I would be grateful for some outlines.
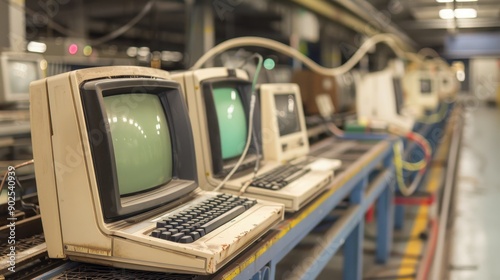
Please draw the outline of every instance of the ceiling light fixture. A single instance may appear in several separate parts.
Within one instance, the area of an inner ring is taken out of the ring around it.
[[[454,14],[456,18],[461,19],[476,18],[477,16],[477,10],[476,10],[472,8],[458,8],[460,9],[455,9]]]
[[[451,3],[455,1],[453,0],[436,0],[436,2],[441,3]],[[479,0],[454,0],[457,2],[476,2]]]
[[[44,53],[45,52],[47,48],[46,44],[42,42],[30,41],[27,45],[27,50],[31,52],[42,53]]]
[[[472,8],[460,8],[455,10],[451,9],[441,9],[439,12],[439,17],[442,19],[451,19],[455,18],[460,19],[467,19],[476,18],[477,16],[477,10],[476,10]]]
[[[441,9],[439,12],[439,17],[442,19],[453,19],[455,16],[454,11],[451,9]]]

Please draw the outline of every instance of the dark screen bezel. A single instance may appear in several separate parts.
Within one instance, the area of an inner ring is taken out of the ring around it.
[[[287,133],[282,133],[281,127],[279,125],[279,119],[281,119],[277,116],[276,115],[279,133],[279,136],[282,137],[300,132],[302,131],[298,109],[297,102],[297,97],[295,93],[293,92],[288,93],[284,92],[279,92],[281,93],[275,93],[273,94],[275,109],[278,110],[277,107],[276,97],[279,96],[288,95],[292,95],[294,99],[295,103],[294,105],[295,107],[295,117],[297,125],[297,129],[293,131],[291,131]]]
[[[396,112],[399,115],[401,115],[404,102],[403,90],[402,83],[400,78],[393,78],[393,85],[395,98]]]
[[[433,90],[432,91],[433,86],[432,81],[430,78],[422,78],[419,80],[420,92],[423,94],[427,95],[431,94]],[[424,82],[427,86],[428,84],[428,90],[422,90],[423,88]]]
[[[212,171],[215,177],[222,176],[225,164],[233,159],[223,159],[222,154],[220,132],[213,94],[214,88],[225,87],[235,88],[240,96],[242,101],[246,116],[249,115],[251,94],[251,82],[241,79],[233,77],[221,77],[204,80],[201,84],[202,93],[205,106],[207,125],[212,158]],[[257,137],[253,138],[250,147],[254,147],[255,143],[256,138],[260,148],[261,147],[260,138],[260,107],[258,106],[259,102],[257,96],[254,112],[253,131]],[[248,154],[252,154],[256,151],[249,149]],[[248,129],[248,117],[246,119]]]
[[[81,85],[80,90],[83,108],[98,189],[104,220],[108,223],[130,217],[162,206],[178,199],[197,188],[196,160],[191,128],[188,115],[179,84],[170,81],[139,78],[121,78],[119,79],[106,79],[87,82]],[[144,203],[126,206],[121,205],[124,196],[120,196],[110,129],[103,101],[103,97],[121,94],[132,94],[134,93],[145,93],[157,95],[161,102],[170,130],[173,159],[172,180],[162,185],[142,191],[138,194],[127,194],[126,198],[136,195],[144,196],[147,192],[162,188],[168,189],[172,181],[179,180],[194,181],[183,189],[170,193],[166,192],[157,197],[153,197]]]

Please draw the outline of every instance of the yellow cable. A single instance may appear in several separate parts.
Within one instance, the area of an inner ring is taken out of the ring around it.
[[[403,191],[407,189],[404,181],[403,174],[403,164],[401,152],[401,142],[398,141],[398,142],[393,145],[394,157],[394,161],[396,177],[399,190],[404,194],[407,192]]]
[[[393,145],[395,170],[398,188],[401,194],[405,196],[411,196],[417,189],[423,177],[423,173],[419,173],[414,179],[410,186],[406,186],[403,173],[404,163],[401,151],[402,149],[401,142],[398,142]]]
[[[418,123],[419,122],[427,124],[433,124],[439,122],[445,118],[447,110],[448,110],[448,103],[444,102],[443,103],[440,107],[438,112],[431,114],[433,115],[426,116],[420,119],[418,119]]]
[[[426,167],[426,163],[425,158],[417,162],[411,162],[403,161],[403,167],[405,170],[412,171],[419,171],[424,168]]]

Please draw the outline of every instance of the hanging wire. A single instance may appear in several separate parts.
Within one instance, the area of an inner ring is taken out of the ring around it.
[[[221,189],[237,170],[243,161],[249,148],[251,141],[252,137],[253,125],[253,115],[255,107],[256,97],[256,87],[257,79],[263,64],[263,59],[261,55],[256,53],[248,59],[257,57],[258,61],[256,70],[254,74],[251,90],[252,94],[251,96],[250,107],[248,127],[248,133],[245,147],[238,161],[233,168],[214,190],[217,191]]]

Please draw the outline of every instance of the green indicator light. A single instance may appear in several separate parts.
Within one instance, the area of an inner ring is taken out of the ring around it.
[[[270,58],[266,58],[264,61],[263,65],[265,69],[270,70],[274,69],[275,65],[275,61],[274,60]]]
[[[90,56],[92,54],[92,50],[93,51],[91,46],[87,45],[88,46],[85,46],[83,50],[83,54],[86,56]]]

